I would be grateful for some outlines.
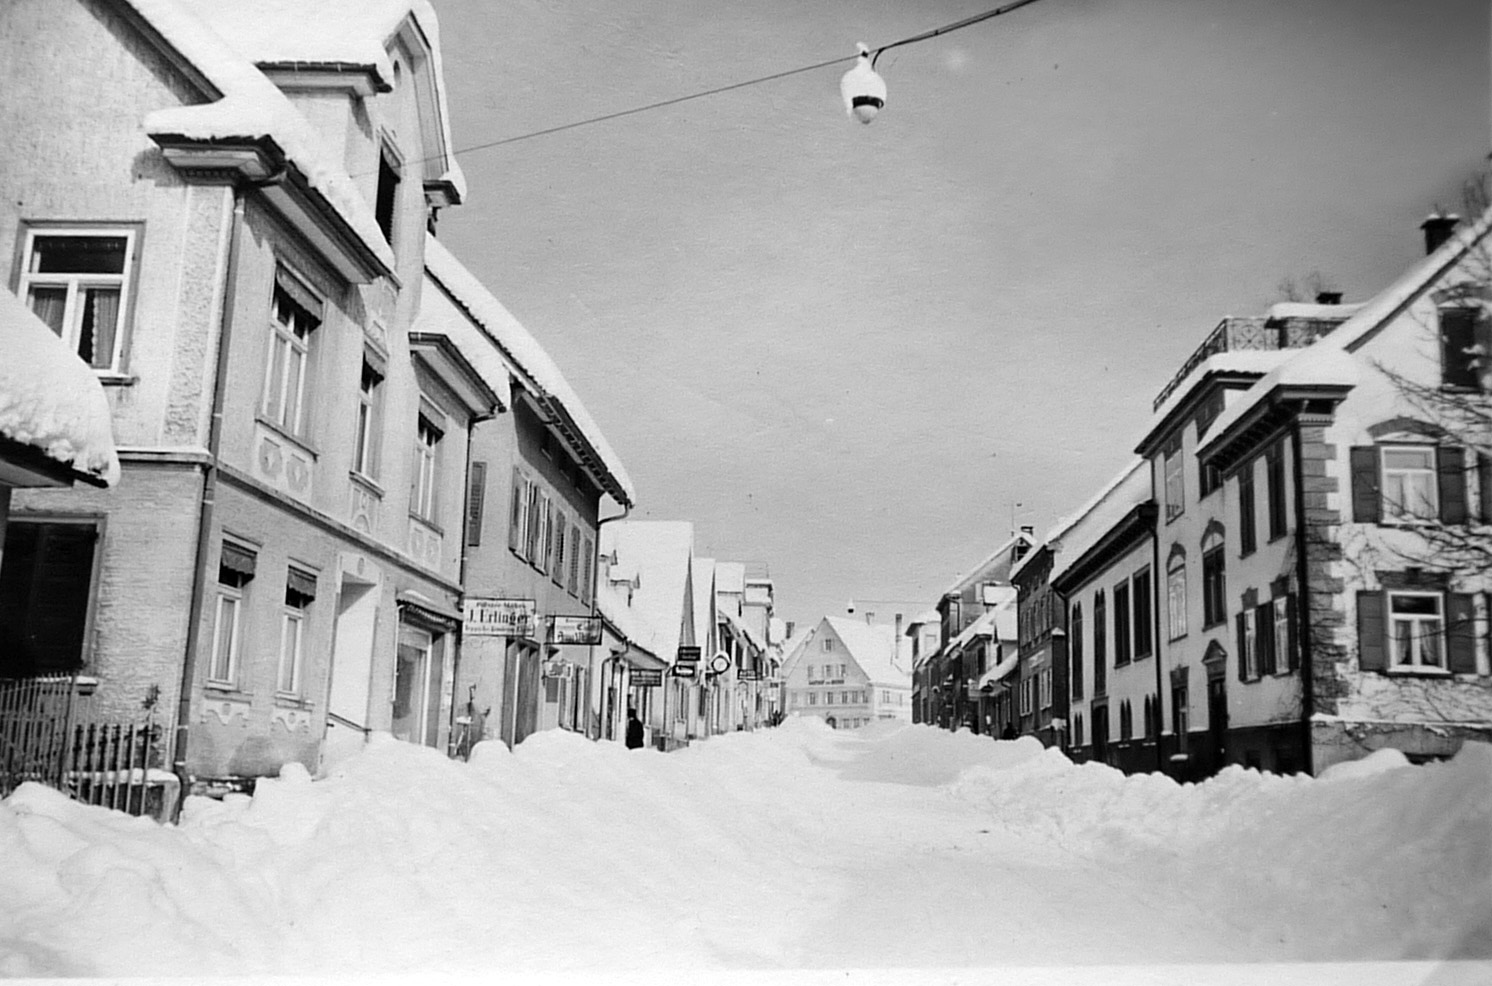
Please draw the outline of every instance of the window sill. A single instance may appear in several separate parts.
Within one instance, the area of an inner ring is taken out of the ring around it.
[[[256,414],[256,421],[261,425],[286,441],[290,442],[313,458],[318,458],[320,454],[319,450],[305,439],[290,432],[261,414]]]
[[[215,697],[225,699],[235,699],[248,700],[252,697],[248,693],[241,691],[237,685],[230,683],[209,681],[204,686],[204,692],[214,693]]]
[[[1136,663],[1149,659],[1152,655],[1152,653],[1147,651],[1146,653],[1138,654],[1133,657],[1133,662]]]
[[[1226,619],[1222,619],[1204,623],[1201,628],[1202,632],[1206,632],[1226,625],[1227,621]]]
[[[1267,545],[1271,545],[1287,537],[1289,533],[1288,530],[1277,534],[1272,534],[1266,542]]]
[[[443,538],[445,534],[444,529],[432,520],[428,518],[412,512],[409,515],[409,520],[417,522],[438,536]]]
[[[1401,677],[1443,678],[1448,679],[1455,677],[1454,673],[1447,669],[1425,666],[1402,666],[1385,669],[1384,673],[1390,676]]]
[[[140,378],[136,375],[120,373],[109,371],[96,371],[95,375],[101,385],[108,387],[129,387],[138,384]]]
[[[385,489],[371,477],[354,469],[349,474],[349,479],[355,484],[364,488],[379,499],[383,499],[385,495]]]
[[[289,708],[304,711],[310,711],[315,707],[311,701],[301,696],[283,692],[276,692],[274,699],[274,706],[282,708]]]

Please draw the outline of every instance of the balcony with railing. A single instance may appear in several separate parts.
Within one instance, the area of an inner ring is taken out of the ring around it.
[[[1358,306],[1352,305],[1314,305],[1286,306],[1277,306],[1269,316],[1231,317],[1224,318],[1185,361],[1153,401],[1152,410],[1159,410],[1190,375],[1208,359],[1227,352],[1250,351],[1276,351],[1308,347],[1340,325]]]

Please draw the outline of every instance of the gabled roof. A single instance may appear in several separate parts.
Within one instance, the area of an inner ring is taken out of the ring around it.
[[[447,338],[483,382],[497,397],[501,408],[511,408],[510,375],[507,364],[491,341],[475,324],[468,312],[453,302],[447,294],[431,284],[420,293],[419,306],[410,330],[412,336],[437,335]]]
[[[1048,543],[1054,552],[1053,567],[1048,581],[1055,582],[1101,540],[1134,509],[1152,499],[1151,478],[1148,459],[1136,458],[1123,469],[1092,499],[1054,529],[1054,535]]]
[[[181,138],[205,142],[269,139],[356,237],[362,248],[389,272],[396,267],[394,256],[366,199],[346,171],[341,160],[286,96],[244,55],[177,0],[125,0],[170,47],[220,93],[220,98],[210,103],[165,108],[146,114],[143,129],[155,139]]]
[[[744,593],[745,583],[745,564],[740,562],[722,562],[717,563],[716,569],[717,587],[717,592],[737,594]]]
[[[1492,209],[1488,209],[1473,223],[1459,227],[1442,245],[1406,271],[1397,281],[1361,306],[1337,329],[1307,348],[1297,351],[1293,358],[1269,372],[1228,406],[1213,424],[1202,448],[1214,445],[1264,401],[1283,387],[1315,385],[1349,388],[1358,382],[1360,369],[1351,356],[1409,305],[1456,266],[1492,230]]]
[[[1015,547],[1019,544],[1033,546],[1036,542],[1033,536],[1022,531],[1012,536],[950,587],[944,591],[943,595],[956,593],[977,580],[989,579],[1002,581],[1008,580],[1012,564],[1009,559]]]
[[[712,628],[708,623],[714,612],[715,576],[716,564],[714,559],[695,557],[692,563],[692,578],[693,602],[697,631],[701,646]]]
[[[0,287],[0,386],[0,437],[35,450],[46,459],[65,467],[67,472],[95,485],[111,486],[119,480],[120,467],[115,448],[110,408],[102,386],[90,367],[17,296]]]
[[[436,13],[425,0],[212,0],[177,0],[263,71],[282,66],[330,68],[340,72],[363,69],[376,79],[383,92],[394,87],[394,75],[387,49],[397,35],[406,33],[418,39],[413,48],[425,47],[429,60],[424,69],[430,76],[434,145],[425,149],[437,167],[433,174],[453,187],[458,201],[466,195],[465,177],[454,157]]]
[[[543,347],[473,274],[433,236],[427,235],[425,254],[426,271],[472,319],[505,358],[513,375],[544,409],[552,413],[568,444],[606,492],[623,505],[635,503],[635,491],[620,461],[574,391]]]
[[[1018,632],[1017,607],[1018,596],[1012,595],[982,615],[951,640],[946,650],[950,653],[961,649],[973,641],[976,637],[983,636],[1002,641],[1016,641]]]
[[[637,642],[662,660],[673,664],[681,641],[681,628],[685,623],[693,627],[693,601],[690,585],[691,562],[693,553],[693,524],[688,522],[644,521],[617,521],[602,526],[600,536],[602,553],[615,553],[619,564],[637,572],[641,584],[633,591],[631,609],[637,620]]]
[[[905,686],[910,685],[910,675],[894,664],[894,629],[890,626],[869,624],[849,618],[824,616],[823,620],[844,643],[852,658],[873,684]]]

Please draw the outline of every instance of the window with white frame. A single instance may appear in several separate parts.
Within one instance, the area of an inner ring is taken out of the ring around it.
[[[1441,593],[1392,591],[1388,594],[1390,659],[1394,667],[1445,668],[1445,660],[1443,598]]]
[[[832,638],[828,637],[824,637],[821,641],[821,650],[824,652],[832,652],[834,649],[834,642]]]
[[[320,323],[321,301],[301,282],[282,268],[277,273],[272,299],[270,325],[270,348],[262,404],[262,413],[266,419],[290,435],[302,435],[306,424],[304,412],[313,333]]]
[[[1179,554],[1172,557],[1168,564],[1167,579],[1167,598],[1169,637],[1174,640],[1187,634],[1186,568],[1184,556]]]
[[[1292,652],[1293,636],[1291,630],[1291,609],[1289,596],[1275,598],[1271,602],[1275,662],[1277,673],[1288,672],[1296,660]]]
[[[242,627],[249,586],[255,574],[257,557],[253,551],[232,542],[224,541],[221,548],[218,581],[214,604],[214,624],[212,646],[207,677],[210,684],[229,687],[236,687],[238,680]]]
[[[410,513],[418,518],[431,522],[435,520],[438,507],[439,473],[440,460],[439,453],[443,431],[422,411],[418,416],[411,484]]]
[[[361,373],[352,470],[372,480],[378,477],[378,456],[382,425],[383,375],[368,359],[363,360]]]
[[[1418,519],[1435,519],[1438,515],[1438,494],[1436,486],[1436,451],[1434,446],[1421,445],[1417,446],[1384,446],[1381,450],[1381,486],[1383,493],[1383,511],[1385,519],[1395,520]]]
[[[310,606],[315,597],[316,575],[291,567],[288,571],[281,621],[280,648],[276,687],[277,692],[284,695],[299,696],[302,692],[306,626]]]
[[[41,226],[27,229],[18,292],[34,313],[68,344],[90,367],[101,372],[121,370],[123,343],[136,242],[136,229],[129,227]]]

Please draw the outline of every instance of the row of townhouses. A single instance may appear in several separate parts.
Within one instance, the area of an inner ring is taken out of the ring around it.
[[[482,738],[514,744],[547,727],[620,740],[634,707],[662,746],[771,721],[781,633],[766,573],[694,557],[692,527],[622,521],[636,494],[621,462],[545,350],[435,236],[437,218],[467,195],[451,141],[437,21],[425,0],[334,0],[292,7],[269,0],[34,0],[0,5],[0,77],[9,93],[45,91],[48,98],[2,101],[0,237],[15,244],[0,317],[8,376],[0,400],[3,567],[0,571],[0,680],[67,683],[67,722],[146,722],[112,762],[205,792],[232,790],[295,760],[315,769],[380,732],[461,755]],[[40,691],[0,707],[12,780],[53,755],[35,748]],[[43,374],[40,337],[65,346],[61,375]]]
[[[1487,555],[1492,546],[1492,402],[1492,309],[1491,212],[1467,222],[1439,214],[1424,222],[1425,258],[1366,303],[1348,304],[1325,292],[1312,303],[1277,303],[1263,316],[1222,319],[1158,395],[1133,457],[1091,500],[1040,537],[1024,528],[912,623],[917,721],[999,737],[1032,735],[1079,758],[1196,780],[1231,764],[1280,772],[1316,771],[1391,746],[1416,761],[1450,756],[1467,740],[1492,741]]]

